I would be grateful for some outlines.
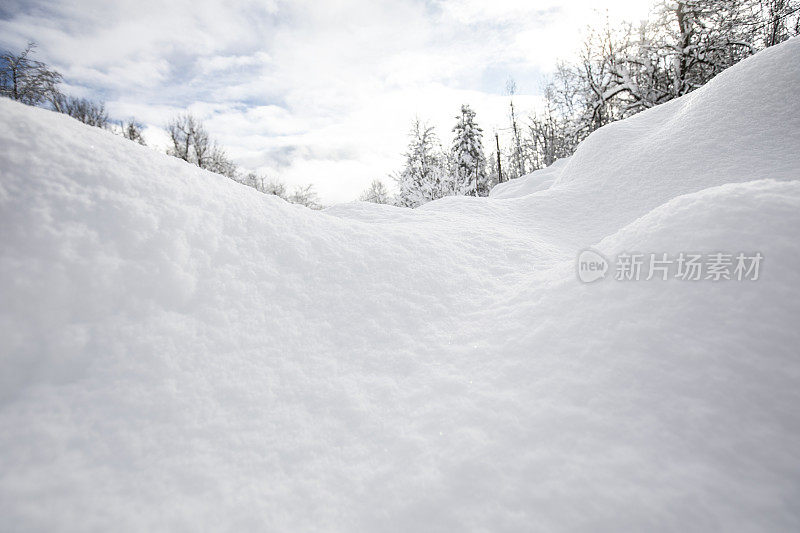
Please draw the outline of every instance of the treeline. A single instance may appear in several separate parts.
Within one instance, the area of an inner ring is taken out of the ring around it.
[[[198,166],[209,171],[223,175],[237,182],[251,187],[263,193],[279,196],[285,200],[314,209],[322,209],[312,185],[300,186],[289,192],[284,184],[278,180],[255,173],[244,171],[231,160],[224,149],[210,136],[202,122],[189,113],[174,117],[168,124],[166,129],[171,143],[167,150],[168,154]]]
[[[145,146],[142,124],[132,118],[126,121],[111,121],[103,102],[74,97],[63,93],[59,87],[63,79],[61,74],[43,62],[33,59],[36,45],[32,42],[20,54],[5,50],[0,57],[0,95],[16,100],[28,105],[48,108],[54,111],[66,114],[88,125],[105,129]],[[281,181],[243,170],[230,159],[224,149],[210,135],[201,121],[189,113],[176,116],[165,127],[171,141],[166,153],[209,171],[219,174],[268,194],[276,195],[290,202],[318,210],[322,207],[312,185],[300,186],[290,192]]]
[[[800,0],[659,0],[652,9],[649,19],[639,24],[605,25],[589,29],[576,61],[560,63],[544,89],[544,107],[525,116],[518,116],[513,101],[515,88],[512,80],[507,87],[510,100],[507,133],[499,159],[496,151],[487,157],[483,155],[481,130],[476,126],[474,113],[465,105],[455,127],[453,145],[443,150],[432,128],[414,122],[404,168],[394,176],[398,191],[395,197],[379,193],[376,181],[362,196],[363,200],[414,207],[431,200],[454,194],[487,195],[493,184],[515,178],[550,165],[557,159],[570,156],[582,140],[601,127],[686,94],[702,86],[723,70],[760,50],[780,43],[800,33]]]
[[[443,148],[433,128],[416,120],[413,125],[410,134],[410,142],[405,157],[405,167],[393,176],[397,186],[397,195],[390,201],[396,205],[406,207],[416,207],[434,199],[457,195],[486,196],[493,183],[484,153],[482,131],[476,121],[476,113],[467,105],[463,105],[452,130],[453,138],[449,149]]]

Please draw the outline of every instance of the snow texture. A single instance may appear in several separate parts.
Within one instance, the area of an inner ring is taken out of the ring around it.
[[[6,531],[800,531],[800,110],[796,98],[800,75],[800,40],[794,39],[734,66],[695,93],[596,131],[570,159],[494,190],[491,198],[448,197],[413,210],[356,202],[317,212],[294,206],[58,114],[0,100],[0,528]],[[587,246],[602,252],[760,251],[766,259],[757,282],[578,282],[574,258]]]

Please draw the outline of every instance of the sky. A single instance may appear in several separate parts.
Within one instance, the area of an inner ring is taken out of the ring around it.
[[[38,43],[37,57],[63,74],[65,93],[104,100],[113,119],[134,117],[145,125],[148,143],[157,147],[167,145],[163,126],[176,114],[189,111],[199,118],[237,164],[294,186],[312,183],[325,205],[353,200],[377,177],[392,188],[390,174],[401,169],[410,127],[416,117],[435,126],[444,146],[450,144],[452,127],[462,104],[471,104],[485,133],[484,146],[508,125],[507,79],[516,81],[515,108],[524,114],[538,105],[544,83],[560,59],[568,59],[578,50],[586,26],[604,19],[638,21],[646,17],[650,0],[491,0],[384,1],[380,0],[235,0],[227,2],[204,0],[4,0],[0,7],[0,46],[20,50],[30,39]]]

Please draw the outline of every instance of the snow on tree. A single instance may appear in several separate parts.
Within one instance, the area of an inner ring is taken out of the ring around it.
[[[378,179],[374,179],[368,188],[360,195],[359,199],[360,201],[369,202],[380,204],[389,204],[391,203],[389,194],[387,189],[383,182]]]
[[[545,89],[545,100],[543,112],[531,114],[529,122],[527,142],[530,146],[530,159],[532,170],[544,168],[550,165],[560,158],[568,157],[574,151],[576,143],[574,137],[569,134],[569,127],[563,115],[557,111],[554,99],[554,88],[550,86]]]
[[[394,177],[398,187],[397,203],[401,206],[413,208],[438,198],[453,194],[452,187],[446,170],[447,161],[433,127],[423,124],[417,119],[413,124],[410,134],[411,140],[405,155],[406,161],[403,170]]]
[[[616,31],[604,30],[601,52],[593,60],[606,76],[599,93],[605,101],[615,100],[620,110],[621,118],[686,94],[704,85],[719,73],[764,47],[789,37],[787,21],[796,2],[768,0],[675,0],[661,2],[657,5],[655,18],[635,31],[630,24]]]
[[[800,1],[796,0],[758,0],[757,8],[759,15],[764,22],[755,31],[761,31],[764,47],[769,47],[780,43],[788,39],[792,36],[800,33]]]
[[[668,78],[672,83],[671,94],[673,98],[683,95],[705,84],[718,73],[755,52],[757,44],[749,27],[758,23],[751,8],[752,1],[734,0],[676,0],[662,3],[659,8],[659,15],[655,21],[651,41],[643,47],[645,52],[662,56]]]
[[[594,131],[608,124],[682,96],[704,85],[719,73],[759,50],[781,42],[800,32],[800,0],[660,0],[655,5],[652,17],[638,26],[628,23],[613,27],[608,24],[590,29],[575,62],[560,63],[547,89],[544,112],[533,115],[524,148],[532,150],[531,163],[534,168],[539,168],[571,153],[579,143]],[[510,177],[520,159],[516,141],[509,159]]]
[[[319,201],[319,198],[312,184],[306,184],[308,185],[297,186],[291,194],[285,199],[288,201],[295,204],[302,205],[308,208],[318,210],[324,207]]]
[[[486,169],[486,159],[484,153],[482,141],[482,130],[475,121],[476,113],[467,105],[462,105],[460,115],[456,117],[458,121],[453,129],[455,135],[451,152],[453,163],[453,175],[451,179],[453,194],[463,195],[484,196],[488,195],[489,189],[489,181]]]

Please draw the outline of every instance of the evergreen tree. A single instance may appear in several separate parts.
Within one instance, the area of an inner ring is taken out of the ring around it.
[[[453,130],[455,134],[452,149],[452,155],[454,167],[452,180],[453,194],[480,196],[489,195],[489,181],[486,170],[486,160],[483,149],[482,140],[482,130],[475,121],[476,113],[467,105],[462,105],[461,114],[457,117],[457,122]]]
[[[416,207],[432,200],[451,194],[452,190],[445,170],[446,158],[441,152],[441,147],[433,128],[423,124],[417,119],[414,123],[410,135],[411,139],[405,156],[406,162],[402,171],[394,177],[398,185],[397,203],[401,206],[408,207]]]

